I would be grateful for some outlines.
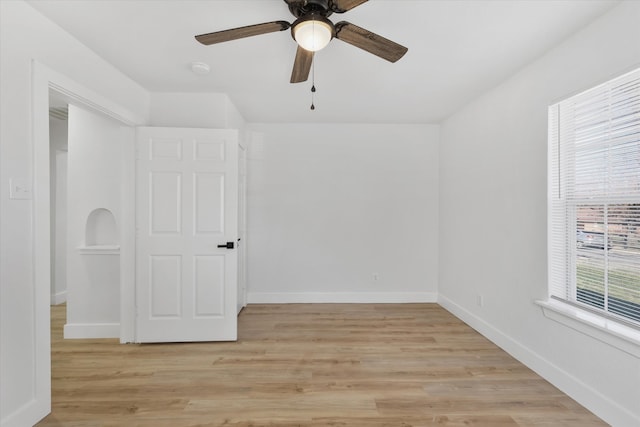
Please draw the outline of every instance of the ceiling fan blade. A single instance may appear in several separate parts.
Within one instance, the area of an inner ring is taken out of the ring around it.
[[[306,50],[299,46],[298,46],[290,81],[292,83],[298,83],[306,81],[308,78],[310,70],[312,65],[314,53],[310,51]]]
[[[369,0],[330,0],[329,6],[332,11],[336,13],[343,13],[348,11],[368,1]]]
[[[291,25],[285,21],[276,21],[242,27],[199,35],[195,36],[197,41],[205,45],[210,45],[223,42],[274,32],[287,30]]]
[[[369,31],[348,22],[343,21],[335,24],[336,34],[336,38],[357,47],[391,62],[395,62],[404,56],[409,49],[401,45]]]

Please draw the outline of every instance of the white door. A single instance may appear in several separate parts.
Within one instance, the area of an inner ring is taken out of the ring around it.
[[[236,131],[228,130],[138,127],[137,191],[136,300],[136,342],[224,341],[237,339],[237,316],[236,309],[237,287],[238,191],[238,137]]]

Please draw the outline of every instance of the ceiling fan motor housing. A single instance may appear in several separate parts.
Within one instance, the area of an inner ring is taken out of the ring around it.
[[[320,15],[326,18],[330,16],[333,12],[330,6],[330,0],[302,0],[298,1],[291,1],[287,2],[290,11],[296,18],[300,18],[308,14],[313,13]]]

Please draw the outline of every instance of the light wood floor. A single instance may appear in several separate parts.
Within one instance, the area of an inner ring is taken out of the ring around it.
[[[162,427],[212,426],[301,426],[408,427],[431,426],[602,426],[606,424],[440,307],[434,304],[382,305],[250,305],[239,316],[239,341],[235,343],[121,345],[115,340],[61,340],[65,306],[52,307],[52,413],[39,426],[99,427],[114,426]]]

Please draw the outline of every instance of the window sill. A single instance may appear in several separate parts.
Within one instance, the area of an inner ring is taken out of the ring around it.
[[[535,302],[542,308],[545,317],[558,322],[579,332],[583,333],[621,350],[640,359],[640,331],[636,329],[610,319],[605,318],[596,314],[562,302],[554,300],[549,300],[543,301],[539,300]]]

